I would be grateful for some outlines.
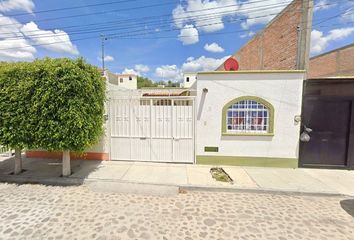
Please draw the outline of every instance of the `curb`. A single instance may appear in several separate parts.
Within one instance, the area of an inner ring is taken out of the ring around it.
[[[82,179],[73,178],[69,178],[55,177],[47,178],[35,177],[37,178],[21,176],[4,175],[0,175],[0,182],[6,183],[25,184],[39,184],[57,186],[78,186],[83,184],[84,183]]]
[[[350,195],[343,194],[336,192],[314,192],[304,191],[271,189],[239,188],[231,187],[209,186],[184,185],[172,184],[147,183],[143,182],[136,182],[126,181],[107,179],[86,179],[70,177],[66,178],[62,177],[53,177],[49,178],[41,177],[31,177],[8,175],[0,175],[0,182],[8,183],[23,184],[40,184],[54,186],[78,186],[98,182],[116,183],[125,184],[129,184],[144,185],[153,186],[176,187],[181,191],[195,191],[218,192],[241,193],[259,193],[268,194],[287,195],[310,196],[328,196],[347,197]]]
[[[182,186],[178,187],[182,190],[189,191],[200,191],[215,192],[246,193],[261,193],[266,194],[287,195],[309,196],[322,196],[343,197],[348,197],[349,195],[344,194],[336,192],[316,192],[302,191],[290,190],[268,189],[262,188],[264,189],[246,188],[238,188],[222,187],[200,186]]]

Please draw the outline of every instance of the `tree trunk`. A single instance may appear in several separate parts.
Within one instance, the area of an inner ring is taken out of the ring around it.
[[[70,155],[70,151],[66,150],[67,151],[63,151],[62,168],[62,174],[65,178],[66,177],[71,175],[71,170]]]
[[[15,151],[15,155],[14,162],[15,160],[14,174],[17,175],[21,173],[22,171],[22,163],[21,150],[20,148],[16,148]]]

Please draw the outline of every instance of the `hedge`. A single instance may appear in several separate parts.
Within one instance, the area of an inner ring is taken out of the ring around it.
[[[38,148],[53,151],[64,151],[68,150],[81,152],[91,146],[98,141],[103,132],[105,92],[105,83],[98,68],[87,63],[81,58],[73,60],[67,58],[57,59],[46,58],[29,63],[0,63],[0,144],[15,147]]]

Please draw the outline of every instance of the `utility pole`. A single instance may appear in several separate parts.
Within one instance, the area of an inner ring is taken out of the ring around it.
[[[105,56],[104,49],[105,45],[103,44],[105,44],[105,40],[107,40],[107,39],[102,33],[101,36],[101,51],[102,57],[101,55],[102,59],[102,73],[104,76],[105,72]]]
[[[306,72],[309,68],[309,61],[310,43],[311,39],[312,21],[314,2],[313,0],[302,0],[302,16],[301,23],[298,30],[299,34],[298,50],[297,57],[298,57],[297,62],[297,69],[302,70],[306,70]]]

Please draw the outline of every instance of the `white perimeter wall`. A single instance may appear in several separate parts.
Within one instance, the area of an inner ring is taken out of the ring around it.
[[[197,87],[197,105],[196,112],[197,118],[196,155],[240,156],[245,157],[268,157],[291,158],[298,158],[298,149],[300,124],[295,124],[294,117],[301,114],[302,88],[304,73],[299,72],[295,73],[285,73],[226,73],[210,74],[204,73],[198,74]],[[242,96],[255,96],[263,98],[272,104],[275,110],[274,123],[274,136],[222,136],[221,123],[222,125],[222,109],[229,101]],[[215,153],[211,152],[204,152],[204,146],[219,147],[219,152]],[[204,88],[208,89],[208,93],[203,93]]]

